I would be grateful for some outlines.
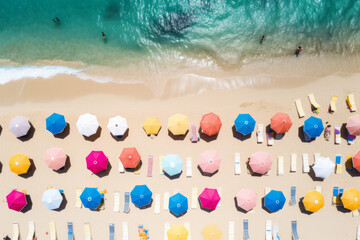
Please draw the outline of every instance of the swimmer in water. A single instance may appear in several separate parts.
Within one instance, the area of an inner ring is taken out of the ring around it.
[[[297,58],[302,50],[303,50],[301,46],[300,46],[296,49],[295,54]]]
[[[106,37],[103,31],[102,33],[103,39],[107,38]]]
[[[262,36],[260,42],[260,44],[262,44],[264,40],[265,36]]]

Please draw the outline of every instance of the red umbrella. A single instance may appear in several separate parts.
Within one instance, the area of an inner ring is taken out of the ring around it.
[[[139,164],[141,157],[136,148],[124,148],[119,158],[125,168],[137,168],[135,167]]]
[[[201,118],[200,126],[203,132],[208,135],[211,136],[216,134],[219,133],[222,123],[218,115],[215,114],[211,112],[212,113],[210,113],[203,115],[202,120]]]
[[[359,172],[360,170],[360,151],[358,151],[352,158],[353,167],[356,168]]]
[[[276,132],[280,134],[283,133],[288,132],[292,125],[293,124],[288,114],[286,113],[277,112],[271,119],[271,128]]]

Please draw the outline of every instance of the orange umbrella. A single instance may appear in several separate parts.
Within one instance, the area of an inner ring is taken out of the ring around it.
[[[29,159],[26,155],[18,153],[14,155],[10,158],[9,165],[11,171],[19,175],[27,173],[27,172],[30,167],[31,163]]]
[[[141,157],[136,148],[124,148],[119,158],[125,168],[137,168],[135,167],[139,164]]]
[[[359,208],[360,208],[360,193],[357,189],[353,188],[349,188],[351,189],[345,189],[344,192],[341,197],[341,200],[345,208],[349,209],[353,211]]]
[[[288,132],[292,125],[293,124],[288,114],[286,113],[277,112],[271,119],[271,128],[276,132],[280,134],[283,133]]]
[[[203,116],[200,123],[200,126],[203,132],[208,135],[211,136],[216,134],[219,133],[222,123],[219,116],[211,112],[204,115]]]
[[[319,192],[315,190],[313,191],[307,192],[303,200],[303,204],[304,204],[306,210],[312,212],[316,212],[320,210],[324,205],[324,196]]]

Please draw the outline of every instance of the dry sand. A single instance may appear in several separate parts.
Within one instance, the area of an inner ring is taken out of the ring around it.
[[[301,98],[307,118],[312,115],[307,97],[308,93],[313,92],[321,107],[319,117],[333,125],[342,125],[352,113],[346,108],[345,98],[348,93],[354,93],[356,100],[360,106],[360,87],[358,75],[346,76],[337,74],[297,88],[285,88],[275,86],[258,89],[248,88],[225,91],[208,91],[196,96],[188,96],[166,99],[155,99],[147,88],[136,85],[129,86],[112,84],[99,84],[75,79],[59,77],[48,80],[30,80],[25,85],[23,81],[8,84],[0,87],[1,103],[0,123],[2,128],[0,139],[1,168],[0,209],[0,235],[11,234],[11,224],[18,221],[23,239],[27,236],[27,221],[34,220],[38,239],[48,239],[49,221],[56,221],[58,239],[66,239],[67,230],[66,223],[71,220],[74,224],[74,232],[76,239],[84,239],[83,222],[90,222],[93,239],[103,240],[108,238],[108,223],[115,223],[116,239],[122,239],[121,222],[126,220],[129,224],[130,239],[136,239],[137,224],[142,224],[150,230],[151,239],[159,240],[163,238],[164,222],[177,223],[191,222],[191,239],[202,240],[201,231],[206,224],[216,224],[223,232],[223,239],[228,239],[228,221],[235,221],[235,239],[241,239],[243,232],[242,221],[249,218],[250,239],[265,239],[265,221],[269,220],[278,225],[281,239],[291,239],[291,220],[298,220],[298,231],[301,239],[355,239],[357,226],[360,222],[360,218],[353,218],[350,213],[341,212],[331,205],[333,186],[360,188],[357,177],[353,177],[345,170],[344,161],[346,155],[354,155],[359,149],[359,139],[355,139],[355,145],[347,145],[345,138],[340,145],[335,145],[333,139],[327,143],[322,136],[310,143],[302,143],[298,136],[298,128],[302,126],[304,119],[299,119],[294,106],[294,98]],[[131,212],[127,214],[113,212],[113,191],[121,191],[121,210],[123,202],[123,192],[130,191],[137,184],[147,184],[154,193],[175,192],[179,191],[191,200],[191,188],[196,187],[201,191],[206,187],[222,187],[222,206],[210,213],[199,209],[190,209],[183,217],[177,218],[164,210],[161,202],[161,214],[154,214],[154,206],[143,211],[131,204]],[[234,137],[232,129],[234,120],[239,113],[250,113],[258,123],[269,124],[272,116],[279,111],[288,112],[294,123],[292,129],[272,147],[256,143],[255,133],[249,139],[242,141]],[[199,124],[202,115],[211,111],[217,113],[221,118],[223,126],[216,140],[208,142],[203,140],[195,144],[190,143],[188,134],[183,141],[176,141],[169,137],[166,126],[168,117],[177,112],[189,115],[190,123]],[[314,153],[320,153],[334,160],[337,153],[342,155],[343,172],[339,174],[332,174],[329,179],[322,181],[313,181],[309,175],[302,173],[301,153],[309,153],[311,165]],[[184,161],[186,157],[193,157],[193,178],[187,178],[183,173],[179,179],[171,180],[164,176],[159,175],[158,157],[170,153],[178,154]],[[99,212],[75,208],[75,188],[87,186],[107,190],[105,210]],[[297,186],[297,200],[303,197],[307,191],[313,190],[316,186],[321,186],[325,199],[325,207],[318,212],[311,215],[303,214],[298,205],[289,206],[291,186]],[[255,177],[247,173],[245,163],[250,154],[260,150],[271,153],[274,164],[269,176]],[[125,147],[137,147],[143,159],[143,166],[139,175],[132,173],[119,174],[117,170],[121,151]],[[100,137],[93,142],[85,140],[78,132],[75,125],[78,116],[87,112],[97,115],[102,128]],[[199,154],[208,149],[218,150],[223,160],[220,171],[212,177],[202,176],[196,167]],[[47,168],[43,158],[45,151],[51,147],[61,147],[70,158],[71,166],[66,173],[59,174]],[[110,160],[111,169],[108,175],[100,178],[86,169],[85,158],[91,150],[103,150]],[[19,152],[28,155],[34,162],[36,169],[31,177],[25,178],[16,175],[9,170],[8,161],[11,156]],[[22,115],[29,118],[35,129],[33,137],[24,142],[16,139],[9,130],[9,120],[16,115]],[[5,197],[13,188],[27,190],[32,202],[31,209],[25,213],[18,213],[7,208]],[[56,138],[45,130],[45,118],[53,112],[63,113],[70,126],[70,132],[64,139]],[[261,203],[265,187],[284,191],[287,201],[283,210],[270,214],[263,209]],[[67,203],[63,211],[49,211],[41,202],[41,196],[46,187],[63,188]],[[253,212],[247,214],[237,211],[234,201],[235,194],[244,187],[254,189],[258,195],[258,205]],[[123,141],[116,141],[110,135],[106,127],[108,119],[116,115],[121,115],[128,119],[129,127],[129,136]],[[164,125],[155,140],[146,136],[141,126],[146,116],[157,116]],[[242,175],[234,176],[234,152],[241,152]],[[276,176],[277,163],[276,158],[281,154],[285,157],[285,176]],[[153,178],[146,177],[147,155],[155,155]],[[290,153],[298,153],[297,173],[289,173]],[[326,113],[332,94],[338,95],[337,110],[334,114]],[[17,94],[20,87],[22,94]]]

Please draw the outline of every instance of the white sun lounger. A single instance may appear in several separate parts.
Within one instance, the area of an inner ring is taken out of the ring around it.
[[[129,240],[129,235],[128,226],[128,222],[124,221],[126,222],[122,222],[122,234],[123,232],[122,240]]]
[[[235,238],[235,225],[234,221],[229,221],[229,237],[228,235],[229,240],[234,240]]]
[[[192,159],[191,157],[187,157],[186,160],[186,177],[190,178],[191,176],[192,178]]]
[[[11,239],[15,240],[19,240],[20,234],[19,228],[19,224],[17,223],[13,223],[13,238]]]
[[[80,197],[80,196],[82,193],[82,189],[80,188],[76,188],[76,203],[75,207],[78,208],[82,208],[82,203]]]
[[[292,172],[296,172],[297,168],[297,155],[294,153],[292,153],[291,156],[291,160],[290,171]]]
[[[51,222],[49,223],[50,233],[50,240],[55,240],[57,239],[56,234],[56,229],[55,222]]]
[[[170,195],[169,192],[164,192],[163,207],[164,210],[168,210],[169,200]]]
[[[166,222],[164,225],[164,240],[168,240],[167,232],[169,231],[170,227],[170,223]]]
[[[264,239],[268,240],[272,240],[272,224],[271,220],[266,220],[266,238]]]
[[[188,231],[189,232],[187,240],[191,240],[191,234],[190,223],[189,222],[185,222],[184,225],[185,227]]]
[[[273,240],[280,240],[278,229],[278,225],[273,225]]]
[[[241,166],[240,157],[240,153],[235,153],[235,175],[240,175],[241,173]]]
[[[314,163],[321,157],[320,153],[315,153],[314,156]]]
[[[321,186],[316,186],[315,188],[316,192],[317,190],[320,194],[322,190]]]
[[[119,161],[118,172],[120,173],[124,173],[125,171],[125,169],[121,161]]]
[[[360,240],[360,225],[358,225],[357,232],[357,240]]]
[[[92,238],[91,234],[90,225],[88,222],[85,222],[84,225],[85,236],[85,240],[91,240]]]
[[[302,104],[300,99],[296,99],[295,102],[296,108],[300,119],[301,118],[305,116],[305,115],[302,105]]]
[[[264,136],[263,132],[264,134],[264,125],[262,124],[258,124],[257,130],[256,134],[257,132],[257,143],[263,143],[264,139],[263,134]]]
[[[340,144],[341,142],[341,137],[340,126],[335,126],[334,128],[335,144]],[[336,133],[337,132],[339,133]]]
[[[311,94],[308,95],[309,100],[311,104],[315,109],[315,112],[318,113],[319,113],[319,110],[320,106],[316,101],[314,96],[312,92]]]
[[[265,134],[267,135],[267,145],[269,146],[273,146],[274,144],[274,137],[269,133]]]
[[[269,187],[265,187],[265,195],[269,193],[272,189]]]
[[[120,210],[120,192],[116,191],[114,193],[114,206],[113,211],[115,212],[119,212]]]
[[[283,156],[278,156],[278,176],[280,176],[284,175],[284,160]]]
[[[35,226],[33,221],[29,221],[28,224],[28,234],[26,238],[26,240],[33,240],[35,232]]]
[[[338,98],[336,95],[333,95],[332,99],[331,100],[329,105],[330,109],[329,109],[331,113],[336,111],[336,102]]]
[[[302,155],[303,165],[303,173],[309,173],[310,171],[309,160],[308,155],[307,153],[303,153]]]
[[[192,188],[192,194],[191,199],[192,199],[191,203],[191,207],[192,209],[196,209],[198,205],[198,189],[196,188]]]
[[[346,101],[349,107],[351,112],[353,112],[357,110],[356,108],[355,99],[353,94],[348,94],[347,99],[346,97]]]
[[[155,201],[154,212],[155,213],[159,214],[160,212],[160,204],[161,198],[160,194],[155,194],[155,199],[154,203]]]

